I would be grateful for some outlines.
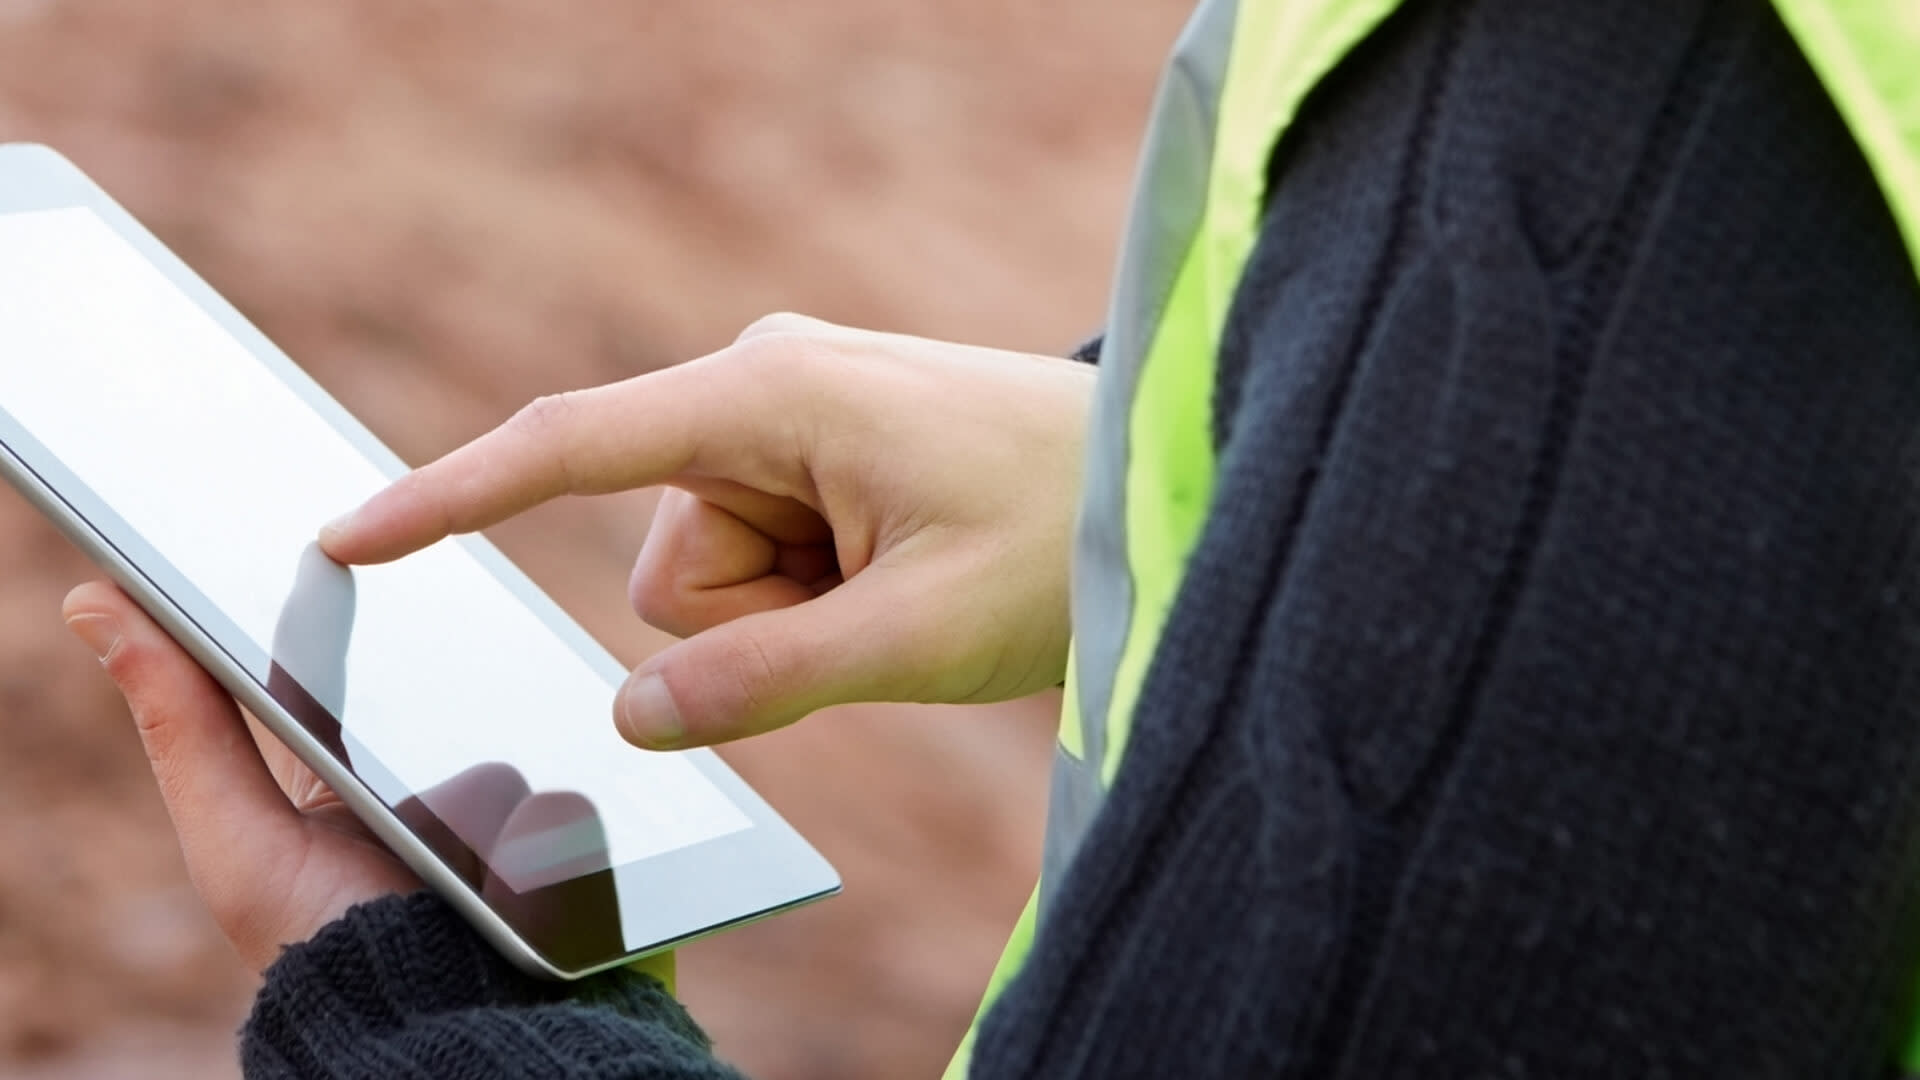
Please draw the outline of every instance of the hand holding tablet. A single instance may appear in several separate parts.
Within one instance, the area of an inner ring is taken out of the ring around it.
[[[237,699],[382,843],[524,970],[553,977],[576,977],[836,891],[839,882],[828,864],[709,751],[662,755],[629,746],[608,721],[608,703],[626,672],[488,543],[476,538],[445,542],[399,564],[349,569],[315,555],[320,524],[406,473],[404,465],[71,164],[38,147],[0,147],[0,472],[78,544],[230,695],[223,706],[109,594],[81,593],[78,610],[109,616],[123,646],[109,660],[125,686],[139,687],[145,726],[230,746]],[[295,873],[283,884],[325,911],[356,888]],[[193,791],[221,781],[258,794],[270,778],[256,765],[192,778]],[[315,834],[286,819],[256,826],[296,848]]]
[[[47,150],[0,148],[0,472],[101,564],[154,623],[287,746],[365,827],[526,971],[571,978],[835,891],[832,868],[701,745],[768,730],[828,705],[854,701],[987,702],[1057,686],[1066,665],[1068,559],[1091,371],[1068,361],[856,331],[787,315],[764,320],[720,353],[618,384],[543,399],[475,442],[413,473],[74,167]],[[468,534],[559,494],[589,494],[667,484],[629,587],[637,613],[686,639],[627,674],[489,544]],[[160,715],[213,746],[232,725],[116,593],[77,592],[69,611],[106,615],[149,659],[110,662],[150,736]],[[150,698],[167,684],[211,721]],[[205,848],[214,867],[238,841]]]

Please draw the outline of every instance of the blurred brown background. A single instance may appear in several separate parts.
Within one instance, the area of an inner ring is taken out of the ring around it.
[[[548,3],[526,0],[0,0],[0,138],[50,142],[94,175],[411,461],[423,461],[491,425],[536,394],[625,377],[717,348],[759,313],[788,308],[856,324],[1039,351],[1065,349],[1097,324],[1152,80],[1188,1],[739,2]],[[835,859],[848,883],[845,897],[684,951],[682,989],[727,1056],[764,1078],[933,1076],[958,1037],[1036,866],[1053,701],[985,709],[852,708],[728,751],[730,759]],[[232,1077],[232,1035],[253,988],[191,894],[124,708],[56,618],[59,596],[89,568],[13,494],[0,489],[0,1075],[25,1078]],[[662,643],[625,608],[623,578],[649,518],[649,495],[555,505],[498,531],[499,542],[624,659],[637,660]]]

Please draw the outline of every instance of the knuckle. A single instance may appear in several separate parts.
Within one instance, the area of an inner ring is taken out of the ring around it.
[[[775,713],[781,699],[778,686],[782,673],[766,643],[755,634],[736,634],[724,643],[717,670],[723,673],[733,700],[727,719],[755,718],[768,723],[784,718]]]
[[[734,349],[735,360],[756,379],[779,371],[785,366],[781,358],[795,352],[804,350],[805,334],[779,332],[765,334],[742,340]]]
[[[115,645],[102,664],[126,701],[136,729],[142,737],[150,742],[164,739],[170,730],[168,709],[154,706],[149,688],[150,677],[149,666],[139,650],[123,641]]]
[[[539,396],[519,410],[509,420],[510,426],[538,441],[547,441],[569,432],[576,421],[580,410],[579,390]]]
[[[120,639],[114,642],[105,654],[99,658],[99,663],[116,685],[124,692],[138,685],[141,672],[137,648],[130,647],[123,634]]]
[[[737,335],[736,342],[742,342],[761,337],[786,334],[804,334],[817,332],[827,325],[819,320],[792,312],[775,312],[758,317]]]
[[[675,491],[662,499],[636,560],[628,584],[629,601],[636,615],[649,625],[682,637],[689,628],[680,567],[684,544],[682,515]]]
[[[629,581],[629,599],[634,612],[643,622],[670,633],[674,632],[680,612],[671,576],[656,562],[643,555]]]
[[[735,348],[739,376],[747,390],[768,394],[779,400],[789,400],[796,394],[818,392],[821,388],[838,384],[844,380],[845,357],[835,341],[815,333],[781,331],[746,340]]]
[[[571,491],[579,490],[573,462],[586,411],[586,395],[591,391],[576,390],[540,396],[515,413],[507,425],[528,447],[540,473],[562,490]]]

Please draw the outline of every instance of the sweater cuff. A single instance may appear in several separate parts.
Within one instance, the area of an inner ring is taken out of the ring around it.
[[[267,972],[253,1010],[241,1032],[242,1041],[315,1049],[316,1041],[349,1041],[396,1030],[427,1015],[479,1008],[520,1007],[567,1001],[614,1009],[630,1018],[658,1021],[704,1049],[709,1042],[680,1005],[655,978],[621,968],[572,983],[532,978],[514,967],[479,937],[449,905],[430,892],[389,896],[355,906],[308,941],[288,947]]]

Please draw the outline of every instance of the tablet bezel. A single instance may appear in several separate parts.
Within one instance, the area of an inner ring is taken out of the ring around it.
[[[710,750],[683,751],[686,758],[752,821],[747,829],[513,897],[505,907],[486,900],[451,864],[459,852],[436,853],[266,685],[265,671],[254,671],[245,660],[261,650],[13,418],[0,404],[0,473],[104,569],[239,700],[325,780],[367,825],[517,966],[541,977],[577,978],[689,940],[834,894],[841,885],[831,866]],[[49,148],[29,144],[0,144],[0,214],[77,209],[89,211],[129,245],[390,479],[404,475],[408,467],[291,359],[73,164]],[[477,536],[457,542],[608,683],[609,695],[626,677],[625,669],[492,544]],[[612,946],[608,916],[589,913],[613,901],[620,945]],[[446,844],[451,833],[441,827],[435,841]]]

